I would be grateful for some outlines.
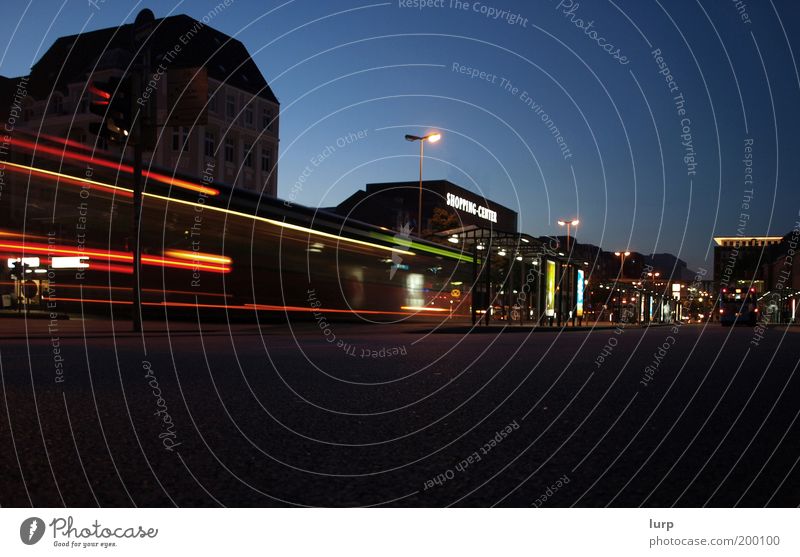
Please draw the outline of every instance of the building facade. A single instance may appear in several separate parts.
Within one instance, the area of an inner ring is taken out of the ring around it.
[[[155,20],[147,41],[150,69],[144,73],[148,78],[142,87],[147,103],[154,103],[153,117],[157,125],[155,149],[144,154],[145,166],[161,167],[177,174],[200,179],[211,171],[215,181],[276,197],[279,126],[279,102],[242,43],[185,14]],[[110,28],[59,38],[31,69],[21,120],[17,127],[33,133],[61,137],[92,148],[101,156],[105,153],[118,160],[126,158],[121,146],[93,135],[89,125],[101,119],[90,111],[91,83],[125,75],[132,66],[131,43],[132,23],[116,28]],[[173,110],[168,93],[170,81],[182,71],[204,69],[207,76],[207,117],[199,117],[197,125],[169,125]]]
[[[763,265],[775,258],[783,237],[779,236],[761,236],[759,237],[715,237],[714,258],[714,278],[718,285],[724,286],[741,284],[748,285],[752,282],[759,293],[769,288],[769,281],[764,272]]]
[[[413,235],[430,235],[446,230],[475,226],[483,228],[516,233],[518,226],[518,215],[515,211],[446,180],[430,180],[422,182],[422,226],[417,225],[420,202],[420,181],[367,184],[366,189],[358,191],[331,210],[347,217],[395,230],[409,229]]]

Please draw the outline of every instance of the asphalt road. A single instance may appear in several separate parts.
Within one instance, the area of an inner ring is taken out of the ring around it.
[[[752,329],[689,325],[644,329],[500,334],[422,334],[417,327],[333,325],[325,331],[308,324],[292,331],[282,325],[230,335],[218,327],[214,334],[109,338],[5,339],[0,344],[2,391],[0,410],[0,505],[5,506],[265,506],[288,505],[321,506],[389,505],[410,506],[797,506],[800,502],[800,376],[800,331],[769,328],[759,341]]]

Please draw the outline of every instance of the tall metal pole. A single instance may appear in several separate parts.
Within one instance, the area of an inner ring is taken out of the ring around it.
[[[623,292],[622,288],[624,284],[621,282],[624,277],[624,263],[625,255],[623,251],[620,256],[621,260],[620,272],[619,293],[618,303],[619,305],[618,318],[618,322],[622,322],[622,298]]]
[[[572,315],[572,325],[574,326],[575,313],[574,308],[574,290],[572,278],[572,268],[570,264],[572,258],[572,254],[570,251],[570,231],[571,221],[567,221],[567,240],[566,244],[567,252],[567,271],[568,301],[569,310]]]
[[[141,332],[142,328],[141,313],[141,259],[140,226],[142,207],[142,171],[143,145],[146,133],[149,134],[151,122],[143,122],[147,117],[147,111],[139,111],[133,105],[130,113],[136,113],[132,121],[131,138],[133,142],[134,151],[132,187],[133,191],[132,232],[133,267],[132,308],[132,327],[134,332]],[[131,102],[140,96],[147,80],[150,67],[150,45],[142,46],[149,38],[154,20],[153,12],[145,8],[138,14],[134,24],[133,34],[131,44],[133,52],[142,51],[139,55],[138,63],[134,65],[131,82]]]
[[[422,237],[422,207],[423,185],[422,183],[423,179],[423,167],[424,145],[425,139],[421,138],[419,141],[420,145],[419,174],[419,189],[418,212],[418,219],[417,223],[418,229],[418,233],[419,237]]]
[[[133,220],[132,224],[133,252],[133,314],[132,323],[134,332],[141,332],[142,328],[141,315],[141,288],[140,279],[141,257],[141,247],[139,239],[139,234],[142,203],[142,148],[141,141],[137,140],[134,146],[133,177]],[[141,128],[140,124],[136,125]]]

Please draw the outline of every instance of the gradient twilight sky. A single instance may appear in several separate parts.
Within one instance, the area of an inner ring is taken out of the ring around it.
[[[386,3],[354,0],[235,0],[208,24],[244,42],[282,104],[278,196],[288,197],[307,165],[311,168],[294,201],[311,206],[332,206],[369,182],[413,180],[418,176],[418,149],[403,139],[403,134],[442,130],[444,140],[426,149],[425,179],[445,178],[519,211],[521,230],[535,235],[558,234],[557,218],[579,216],[578,240],[614,249],[675,253],[694,267],[712,268],[712,236],[736,234],[745,193],[744,142],[752,138],[754,190],[745,235],[785,234],[795,225],[800,207],[798,139],[800,84],[794,53],[800,42],[800,4],[795,0],[765,0],[746,2],[746,23],[732,0],[549,0],[468,2],[466,9],[449,0],[419,10],[403,0]],[[124,2],[34,0],[3,5],[0,75],[24,75],[57,37],[129,22],[146,6],[159,17],[180,12],[201,19],[219,0]],[[686,104],[682,116],[652,53],[659,49]],[[688,117],[697,173],[688,175],[681,137],[681,120]],[[541,114],[549,116],[572,155],[566,159]],[[486,72],[485,79],[454,71],[454,64]],[[619,50],[616,58],[597,43],[597,37]],[[346,138],[362,130],[362,138],[350,143]],[[316,166],[310,162],[323,153],[329,154]]]

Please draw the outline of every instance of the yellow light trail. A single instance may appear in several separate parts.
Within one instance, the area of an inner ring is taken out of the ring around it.
[[[303,232],[313,235],[353,244],[365,246],[410,256],[417,255],[413,252],[393,247],[385,246],[352,238],[337,235],[293,224],[223,208],[176,199],[152,193],[144,192],[143,196],[168,202],[186,205],[193,207],[203,207],[203,209],[236,216],[269,224],[279,227]],[[121,187],[44,169],[8,162],[6,165],[34,172],[43,173],[55,177],[82,182],[100,187],[132,193],[132,189]]]

